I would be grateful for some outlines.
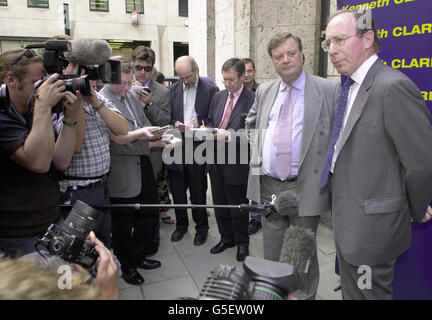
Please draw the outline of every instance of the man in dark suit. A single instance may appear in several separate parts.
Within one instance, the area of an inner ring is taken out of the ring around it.
[[[431,219],[432,211],[428,205],[432,197],[432,154],[430,150],[432,131],[430,124],[430,114],[419,90],[410,79],[398,71],[384,65],[378,58],[379,40],[371,17],[365,17],[368,13],[362,13],[342,11],[330,19],[322,46],[329,53],[333,64],[339,73],[348,77],[343,86],[333,124],[332,134],[322,173],[321,187],[330,186],[332,202],[333,231],[340,270],[343,299],[392,299],[392,283],[396,258],[409,248],[411,240],[411,219],[424,222]],[[369,26],[361,21],[371,22]]]
[[[246,196],[249,167],[249,145],[243,129],[243,138],[234,132],[245,128],[245,120],[254,101],[255,96],[253,92],[248,90],[243,83],[245,75],[245,64],[239,59],[233,58],[226,61],[222,67],[223,78],[226,89],[215,94],[210,107],[208,127],[218,128],[215,154],[223,153],[214,158],[225,160],[224,162],[216,161],[208,167],[211,180],[213,203],[217,205],[236,205],[248,203]],[[222,252],[229,247],[238,246],[236,259],[242,262],[248,254],[249,239],[248,232],[248,212],[242,212],[238,209],[215,209],[216,220],[221,238],[220,242],[209,251],[214,254]],[[230,162],[229,158],[235,159],[235,163]],[[240,148],[243,143],[246,148]],[[245,153],[242,158],[241,152]]]
[[[202,122],[206,123],[208,120],[208,111],[213,96],[219,89],[205,81],[201,80],[198,74],[198,68],[194,59],[190,56],[183,56],[178,58],[175,64],[175,69],[181,81],[179,81],[171,86],[171,122],[177,130],[184,133],[185,129],[192,127],[198,127]],[[192,139],[186,135],[182,134],[183,142],[182,162],[168,165],[171,191],[173,196],[174,203],[179,204],[184,204],[188,203],[187,195],[186,193],[189,188],[191,204],[206,204],[207,178],[205,170],[205,164],[197,164],[194,159],[191,164],[185,163],[185,145],[192,142],[185,141],[185,138]],[[194,245],[201,245],[207,240],[208,228],[207,210],[203,209],[192,209],[192,215],[196,225],[196,234],[194,240]],[[181,240],[183,236],[187,231],[189,223],[186,209],[175,209],[176,219],[176,229],[171,237],[171,241],[176,242]],[[194,148],[198,145],[199,142],[193,142]]]

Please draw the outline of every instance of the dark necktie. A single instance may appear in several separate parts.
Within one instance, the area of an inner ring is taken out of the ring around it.
[[[334,152],[334,148],[339,137],[341,130],[345,112],[347,106],[348,96],[350,88],[354,81],[349,76],[346,80],[343,86],[339,99],[338,107],[334,118],[331,137],[330,144],[328,148],[326,156],[322,173],[320,187],[323,188],[327,185],[328,181],[329,173],[331,168],[332,160]]]

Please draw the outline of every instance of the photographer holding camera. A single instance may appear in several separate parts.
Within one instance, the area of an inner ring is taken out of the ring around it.
[[[63,125],[56,140],[52,120],[52,108],[63,98],[65,118],[77,121],[82,100],[73,93],[65,91],[64,81],[58,80],[59,74],[53,74],[35,90],[35,83],[45,76],[42,57],[31,50],[20,49],[1,53],[0,58],[0,80],[2,84],[0,107],[0,178],[0,250],[11,257],[34,251],[34,243],[50,224],[58,221],[60,217],[59,202],[60,197],[56,169],[67,166],[74,152],[79,146],[77,138],[79,129]]]
[[[0,283],[0,300],[91,300],[95,299],[102,300],[118,300],[118,268],[111,253],[103,244],[100,240],[96,238],[93,232],[90,232],[88,239],[95,244],[95,249],[98,254],[98,258],[96,264],[97,274],[90,286],[88,282],[89,275],[88,271],[77,264],[71,264],[57,256],[52,256],[46,259],[41,260],[40,256],[33,253],[22,257],[18,259],[14,259],[3,257],[0,253],[0,277],[2,280]],[[71,278],[67,279],[66,269],[72,271]],[[70,287],[66,287],[69,280]]]
[[[74,154],[70,163],[60,174],[60,182],[61,200],[62,204],[74,204],[77,200],[81,200],[91,205],[95,206],[109,204],[109,199],[107,189],[107,183],[110,165],[109,138],[112,133],[118,135],[125,135],[128,131],[128,126],[126,121],[117,108],[111,104],[105,104],[105,99],[95,92],[94,88],[90,85],[90,97],[83,96],[84,106],[80,111],[85,121],[84,123],[70,123],[71,126],[81,126],[85,134],[81,138],[83,139],[81,148]],[[100,211],[104,213],[102,218],[95,231],[96,235],[104,243],[107,248],[111,248],[111,218],[109,209],[101,209]],[[62,123],[65,124],[65,114],[61,112],[55,124],[56,131],[59,131]],[[68,69],[71,66],[75,74],[78,70],[78,65],[73,63],[69,63]],[[69,209],[65,209],[62,216],[66,216],[69,212]]]

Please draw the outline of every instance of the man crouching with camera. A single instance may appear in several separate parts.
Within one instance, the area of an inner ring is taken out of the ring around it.
[[[35,90],[35,84],[46,75],[43,65],[43,59],[32,50],[21,49],[2,53],[0,57],[0,81],[2,85],[0,107],[0,251],[9,256],[18,256],[34,251],[34,244],[40,235],[44,233],[49,225],[58,221],[60,217],[59,201],[60,197],[56,168],[67,166],[77,146],[77,128],[64,126],[55,140],[52,117],[52,109],[62,98],[66,117],[78,120],[78,112],[82,105],[81,97],[66,91],[62,80],[58,80],[59,74],[53,74]]]

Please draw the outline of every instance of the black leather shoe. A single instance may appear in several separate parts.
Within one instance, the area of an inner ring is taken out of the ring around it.
[[[239,245],[237,250],[237,254],[236,257],[237,261],[241,262],[245,260],[245,259],[249,254],[248,246],[246,245]]]
[[[132,285],[140,285],[144,283],[144,279],[135,268],[130,268],[128,269],[122,269],[122,277],[125,282]]]
[[[234,247],[235,245],[235,243],[227,243],[219,242],[218,244],[211,248],[210,253],[215,254],[217,254],[223,252],[225,249]]]
[[[149,270],[156,269],[162,266],[160,261],[144,258],[142,262],[138,267],[139,268]]]
[[[173,233],[171,237],[171,241],[173,242],[177,242],[181,240],[186,232],[187,231],[184,231],[176,229]]]
[[[198,246],[204,244],[206,242],[208,234],[207,230],[206,232],[197,232],[194,239],[194,245]]]
[[[258,232],[262,227],[262,226],[261,222],[255,219],[251,219],[248,226],[248,234],[251,235],[252,235]]]

